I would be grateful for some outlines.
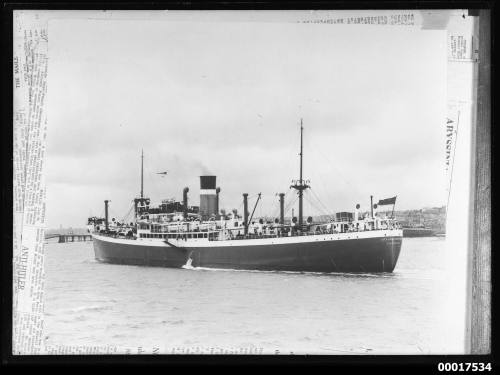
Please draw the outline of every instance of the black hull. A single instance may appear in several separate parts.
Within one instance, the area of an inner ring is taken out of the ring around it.
[[[219,246],[179,248],[167,246],[153,246],[143,242],[134,240],[117,242],[112,241],[104,237],[94,237],[95,258],[99,261],[107,263],[148,266],[180,268],[186,265],[190,260],[190,266],[195,267],[249,270],[316,272],[350,272],[354,273],[365,272],[369,273],[390,272],[394,270],[400,253],[402,241],[400,236],[393,237],[382,237],[325,241],[316,241],[284,244],[262,245]]]

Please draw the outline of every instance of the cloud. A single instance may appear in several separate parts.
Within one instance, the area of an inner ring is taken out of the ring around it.
[[[440,202],[438,191],[427,182],[441,173],[443,165],[446,75],[445,71],[446,53],[445,34],[440,32],[377,28],[339,28],[328,25],[259,23],[162,22],[65,20],[51,23],[47,168],[47,185],[56,190],[65,187],[79,196],[94,194],[91,201],[72,202],[68,195],[48,197],[47,206],[73,204],[75,211],[85,211],[90,205],[114,195],[113,204],[124,210],[140,189],[140,151],[145,151],[145,190],[151,198],[180,197],[184,186],[190,186],[190,199],[197,202],[200,175],[216,175],[222,189],[221,198],[228,207],[239,207],[243,191],[253,194],[260,192],[271,200],[277,192],[288,191],[291,180],[298,178],[299,127],[301,117],[304,122],[304,173],[332,211],[350,208],[352,203],[372,194],[400,194],[413,197],[406,201],[408,205]],[[48,222],[66,221],[64,210],[53,210]],[[155,172],[169,171],[163,179]]]

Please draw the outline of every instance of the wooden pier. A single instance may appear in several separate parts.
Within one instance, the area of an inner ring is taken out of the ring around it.
[[[58,243],[75,242],[92,241],[92,236],[89,234],[51,234],[45,236],[45,240],[50,239],[58,237]]]

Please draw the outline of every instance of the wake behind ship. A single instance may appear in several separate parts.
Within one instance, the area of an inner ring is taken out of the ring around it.
[[[354,212],[337,213],[336,218],[325,223],[314,222],[311,216],[303,221],[303,195],[310,185],[302,177],[302,144],[303,128],[301,124],[300,177],[289,187],[297,191],[299,203],[298,218],[293,216],[289,222],[285,221],[285,193],[279,193],[280,217],[272,220],[262,218],[253,220],[253,215],[260,198],[259,194],[251,215],[248,209],[248,193],[243,194],[243,216],[235,210],[229,213],[219,207],[220,188],[216,186],[216,176],[200,176],[200,206],[188,206],[188,188],[183,188],[183,202],[167,200],[157,207],[150,207],[150,200],[143,195],[143,175],[141,166],[141,196],[134,199],[134,223],[121,224],[113,220],[111,224],[108,219],[108,201],[105,201],[105,219],[89,218],[89,229],[92,233],[96,260],[106,263],[179,268],[186,267],[251,270],[315,272],[393,272],[400,253],[402,242],[402,228],[391,216],[377,214],[378,205],[392,204],[394,213],[395,197],[381,200],[377,206],[371,199],[369,212],[360,212],[360,204],[356,205]]]

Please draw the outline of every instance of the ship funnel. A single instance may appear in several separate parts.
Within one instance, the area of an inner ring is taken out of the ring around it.
[[[187,187],[186,186],[183,190],[183,216],[185,220],[187,219],[188,215],[188,196],[189,188]]]
[[[104,201],[105,205],[105,230],[108,231],[109,227],[109,221],[108,210],[108,206],[109,200],[106,200]]]
[[[248,193],[244,193],[243,196],[243,200],[244,208],[243,206],[244,214],[244,232],[246,236],[248,233]]]
[[[285,194],[284,193],[280,193],[279,195],[280,199],[280,224],[284,225],[284,198]]]
[[[221,190],[220,187],[217,187],[216,190],[216,208],[215,212],[218,216],[219,214],[219,194]]]
[[[213,216],[217,215],[218,208],[217,205],[216,177],[217,176],[200,176],[200,213],[202,217],[202,220],[206,220]]]
[[[370,196],[371,205],[370,203],[371,211],[371,216],[372,220],[374,218],[373,207],[373,196]]]

